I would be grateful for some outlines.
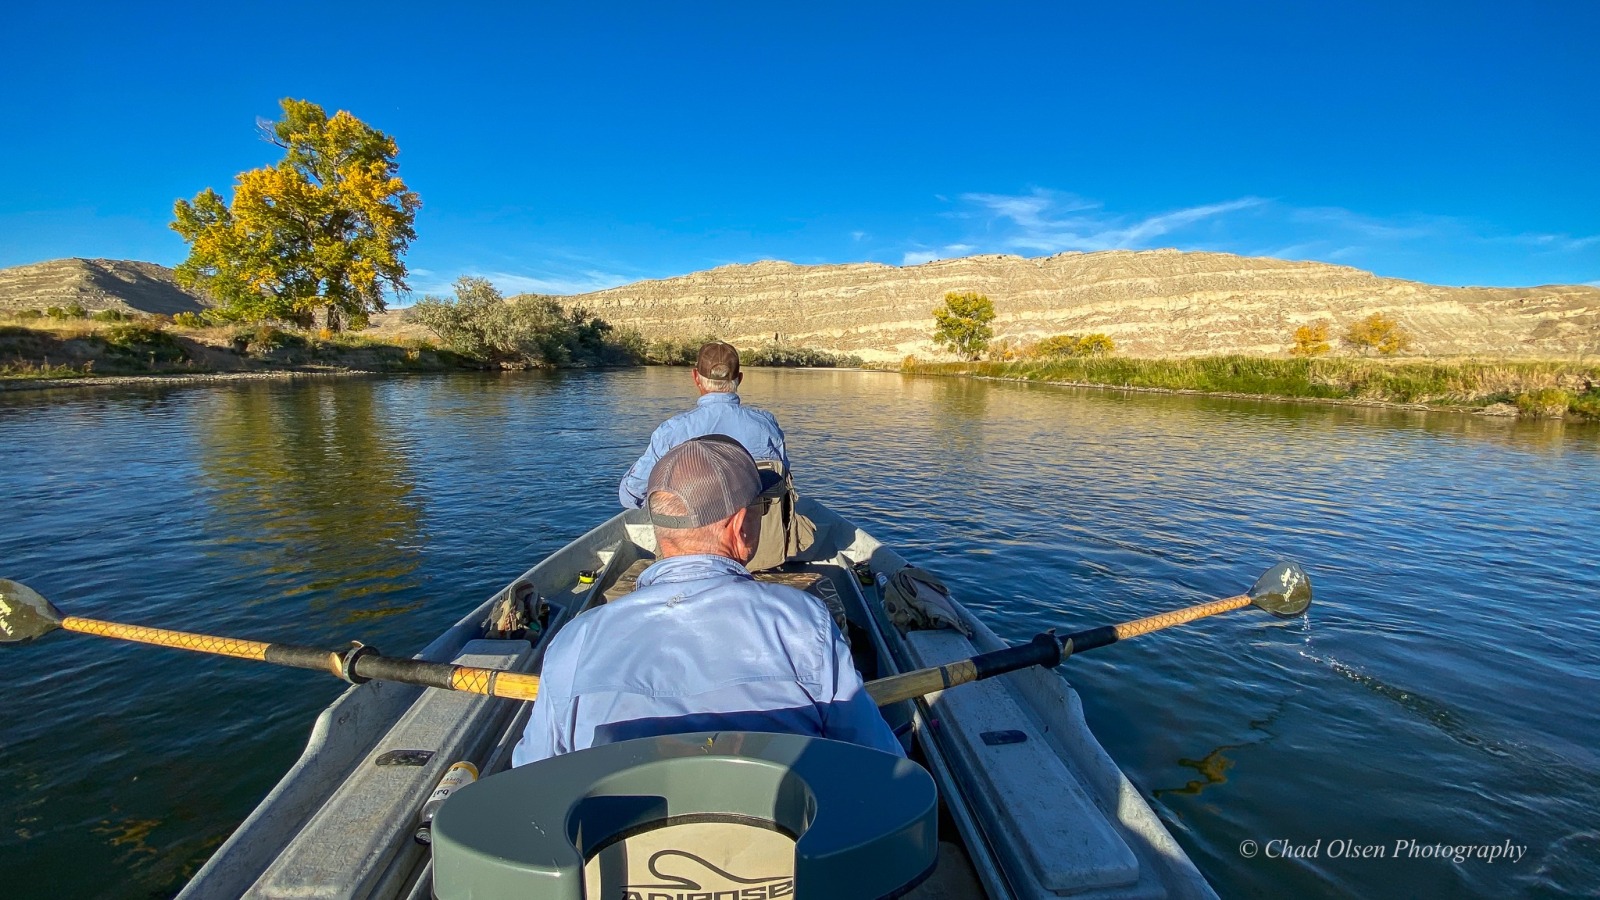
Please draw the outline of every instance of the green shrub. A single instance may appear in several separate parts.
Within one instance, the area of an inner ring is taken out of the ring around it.
[[[183,311],[173,315],[173,323],[179,327],[190,329],[198,329],[206,326],[206,321],[202,314],[191,311]]]
[[[487,279],[465,276],[455,282],[455,298],[426,297],[408,309],[407,319],[429,328],[453,352],[502,367],[600,365],[637,361],[633,348],[610,338],[612,326],[580,308],[565,309],[555,297],[525,294],[507,301]]]
[[[235,351],[262,358],[274,357],[283,358],[292,357],[296,352],[308,349],[309,343],[305,336],[271,325],[262,324],[237,328],[229,340]]]
[[[1558,388],[1544,388],[1518,394],[1513,401],[1521,414],[1532,417],[1559,418],[1567,412],[1574,398],[1565,391]]]
[[[30,309],[17,311],[13,316],[16,320],[23,321],[32,321],[43,317],[44,313],[38,310]]]
[[[1572,397],[1569,404],[1569,410],[1580,416],[1593,419],[1600,419],[1600,386]]]
[[[123,322],[128,321],[133,317],[121,310],[108,308],[94,312],[90,317],[93,320],[99,322]]]
[[[786,367],[858,367],[863,364],[860,356],[837,354],[825,351],[775,344],[770,344],[758,349],[740,351],[741,364],[751,366]]]
[[[188,354],[172,335],[158,327],[141,322],[115,323],[105,330],[103,340],[107,348],[117,355],[137,359],[145,359],[155,363],[171,363],[188,359]]]
[[[649,364],[675,366],[694,366],[697,362],[699,350],[703,344],[720,340],[716,335],[703,335],[698,337],[680,338],[666,338],[650,342],[646,354],[646,359]]]

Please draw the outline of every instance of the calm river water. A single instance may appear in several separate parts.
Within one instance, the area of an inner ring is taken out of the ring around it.
[[[1383,410],[1133,394],[877,373],[749,372],[744,397],[775,411],[788,432],[799,485],[943,577],[1004,637],[1118,621],[1242,591],[1277,558],[1298,559],[1315,579],[1319,601],[1304,624],[1238,612],[1075,658],[1063,672],[1081,692],[1093,730],[1223,896],[1594,896],[1600,869],[1600,429]],[[214,634],[330,645],[356,638],[407,655],[525,567],[613,513],[616,482],[658,421],[692,402],[685,369],[544,375],[450,377],[0,394],[0,575],[28,583],[69,613]],[[0,651],[0,890],[8,898],[169,896],[295,760],[314,717],[342,687],[317,674],[70,635]],[[1521,860],[1437,859],[1432,846],[1523,846]]]

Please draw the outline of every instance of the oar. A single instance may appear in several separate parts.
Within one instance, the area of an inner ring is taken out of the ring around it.
[[[143,627],[66,615],[28,586],[0,578],[0,644],[27,642],[59,629],[217,655],[257,660],[284,666],[323,671],[352,683],[381,680],[531,701],[537,697],[539,680],[537,675],[381,656],[376,649],[357,642],[342,650],[244,640]]]
[[[875,680],[866,684],[866,690],[876,704],[882,706],[974,681],[1036,665],[1051,669],[1072,655],[1126,639],[1253,605],[1285,619],[1303,613],[1313,600],[1310,578],[1295,562],[1281,562],[1261,576],[1247,594],[1217,600],[1166,613],[1115,625],[1102,626],[1057,638],[1053,631],[1041,633],[1027,643],[939,666]]]

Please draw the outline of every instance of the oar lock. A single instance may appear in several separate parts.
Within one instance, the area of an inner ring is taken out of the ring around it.
[[[377,648],[358,641],[351,641],[350,647],[342,652],[334,651],[330,653],[330,667],[334,675],[351,684],[361,684],[371,681],[371,678],[359,675],[355,671],[357,661],[366,655],[381,656],[381,652]]]

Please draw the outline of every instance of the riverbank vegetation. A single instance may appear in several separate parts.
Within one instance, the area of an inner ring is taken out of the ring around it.
[[[426,298],[379,328],[359,332],[304,328],[280,321],[237,323],[220,321],[211,312],[158,316],[113,309],[90,312],[78,307],[0,312],[0,381],[49,380],[112,376],[188,375],[282,371],[437,372],[471,370],[650,365],[693,365],[700,345],[716,336],[648,340],[634,330],[620,330],[581,310],[563,308],[556,298],[529,295],[506,300],[484,279],[465,278],[458,281],[455,298]],[[775,342],[740,352],[746,366],[813,367],[860,366],[860,358]]]
[[[426,297],[406,310],[405,319],[429,328],[450,350],[491,367],[510,368],[623,365],[641,362],[640,339],[633,333],[617,336],[611,325],[581,309],[564,309],[555,298],[528,294],[508,300],[486,279],[464,275],[456,281],[454,298]]]
[[[355,333],[316,332],[270,324],[216,325],[193,317],[177,323],[170,317],[128,314],[56,318],[24,312],[0,316],[0,380],[47,380],[112,376],[195,375],[264,371],[445,371],[474,366],[474,362],[424,340],[376,338]]]
[[[1395,361],[1354,358],[1281,358],[1220,356],[1179,359],[1084,357],[1033,360],[942,363],[906,359],[900,371],[916,374],[960,375],[1069,384],[1296,399],[1358,401],[1421,405],[1538,417],[1600,418],[1600,362],[1440,360]]]

